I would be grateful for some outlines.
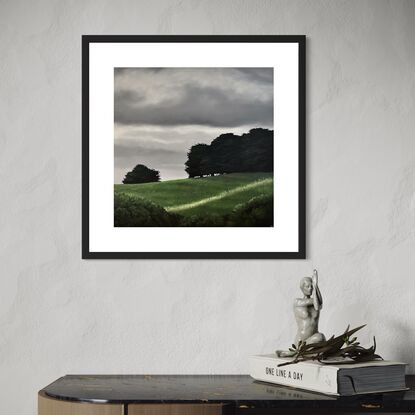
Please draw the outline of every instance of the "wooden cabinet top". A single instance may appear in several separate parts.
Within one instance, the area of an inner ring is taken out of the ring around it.
[[[61,378],[44,388],[41,392],[54,399],[77,402],[130,404],[135,403],[220,403],[233,405],[237,409],[279,408],[314,409],[335,409],[360,410],[365,409],[372,410],[377,409],[391,411],[402,411],[415,410],[415,376],[407,376],[408,391],[345,397],[330,396],[276,385],[257,382],[247,375],[104,375],[68,375]]]

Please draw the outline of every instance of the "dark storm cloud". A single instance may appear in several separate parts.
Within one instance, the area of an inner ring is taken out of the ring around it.
[[[115,68],[115,122],[127,125],[155,125],[159,126],[200,125],[216,127],[234,127],[251,124],[268,126],[272,125],[273,113],[273,68],[187,68],[183,69],[167,68],[152,68],[148,69],[134,68]]]
[[[210,87],[202,87],[195,85],[188,85],[183,89],[181,97],[174,99],[167,98],[162,102],[148,105],[139,93],[135,94],[130,91],[121,91],[116,94],[115,121],[122,124],[178,125],[199,125],[227,127],[232,127],[254,123],[261,125],[268,125],[272,123],[273,111],[272,100],[261,100],[253,101],[251,97],[238,94],[232,94],[228,91]]]
[[[272,70],[264,70],[264,68],[237,68],[237,70],[255,82],[263,83],[264,84],[268,84],[272,86],[273,82],[273,74]]]

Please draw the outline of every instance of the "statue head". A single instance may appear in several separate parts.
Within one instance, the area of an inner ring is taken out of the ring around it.
[[[309,277],[303,277],[300,283],[300,288],[304,295],[307,296],[311,296],[311,295],[313,291],[313,286],[312,279]]]

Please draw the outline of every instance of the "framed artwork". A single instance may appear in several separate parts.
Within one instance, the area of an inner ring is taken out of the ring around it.
[[[305,257],[305,36],[82,36],[82,258],[193,259],[300,259]]]

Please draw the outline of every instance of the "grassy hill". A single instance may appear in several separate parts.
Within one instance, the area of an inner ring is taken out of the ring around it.
[[[122,194],[137,198],[144,199],[162,207],[169,212],[189,217],[196,215],[224,215],[230,213],[236,206],[247,202],[255,197],[264,195],[269,196],[273,194],[273,173],[234,173],[225,175],[192,179],[184,179],[142,184],[123,184],[115,185],[115,194]]]

